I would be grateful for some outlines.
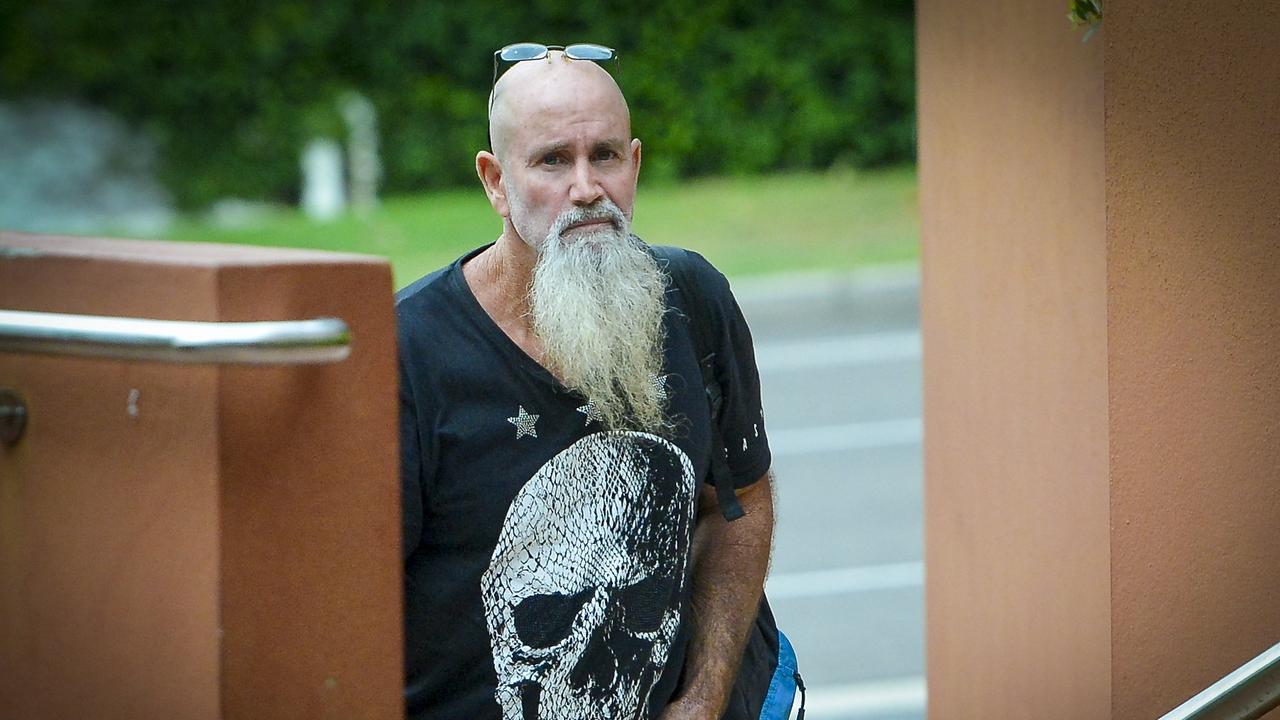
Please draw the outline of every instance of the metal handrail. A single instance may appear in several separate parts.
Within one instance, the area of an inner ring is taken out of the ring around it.
[[[0,351],[131,359],[185,363],[293,364],[315,364],[341,361],[350,354],[350,333],[347,324],[336,317],[294,321],[224,322],[179,321],[0,310]]]
[[[1280,642],[1273,646],[1163,716],[1159,720],[1254,720],[1280,706]]]

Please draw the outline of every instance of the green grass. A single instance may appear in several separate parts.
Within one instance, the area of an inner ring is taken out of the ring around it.
[[[701,252],[728,275],[737,276],[819,269],[848,269],[877,263],[911,261],[918,258],[919,221],[914,167],[868,172],[835,172],[701,180],[677,184],[640,187],[635,214],[635,231],[649,242],[684,246]],[[329,223],[315,223],[293,210],[269,213],[246,227],[224,228],[189,217],[165,234],[172,239],[295,247],[372,254],[390,258],[398,287],[497,237],[502,226],[478,188],[387,199],[370,218],[344,217]]]

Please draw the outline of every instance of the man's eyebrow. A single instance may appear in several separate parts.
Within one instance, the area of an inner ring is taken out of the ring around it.
[[[539,159],[549,154],[557,154],[571,149],[573,143],[562,141],[535,148],[530,154],[530,160]],[[592,147],[592,151],[603,149],[613,150],[621,154],[627,143],[623,138],[611,138],[596,142]]]
[[[566,142],[559,142],[548,145],[536,147],[531,151],[529,157],[534,160],[538,159],[550,154],[558,154],[570,148],[570,143]]]
[[[616,151],[621,155],[627,144],[627,140],[620,138],[612,138],[598,142],[593,146],[593,150],[607,149]]]

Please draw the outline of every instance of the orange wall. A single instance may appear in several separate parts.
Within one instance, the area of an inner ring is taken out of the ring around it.
[[[1064,5],[1057,3],[923,0],[917,5],[924,362],[927,649],[930,717],[1073,719],[1106,717],[1111,693],[1107,442],[1107,368],[1102,45],[1067,31]]]
[[[0,718],[101,718],[402,718],[401,584],[396,386],[391,274],[385,262],[364,257],[266,249],[46,237],[0,233],[0,308],[193,320],[277,320],[335,316],[346,320],[353,334],[352,356],[338,364],[288,367],[200,366],[0,353],[0,384],[25,396],[31,418],[23,441],[0,452]],[[129,390],[138,390],[136,415],[128,411]]]
[[[1268,0],[1206,5],[1184,2],[1108,4],[1106,36],[1106,196],[1108,235],[1108,314],[1111,439],[1114,715],[1118,718],[1157,716],[1280,639],[1280,8]]]
[[[923,221],[922,328],[924,339],[924,418],[929,716],[939,719],[1014,717],[1072,720],[1106,716],[1110,694],[1110,601],[1108,579],[1106,260],[1102,136],[1102,46],[1065,30],[1064,6],[1055,3],[922,1],[918,4],[920,188]]]
[[[1155,718],[1280,639],[1280,484],[1280,107],[1280,10],[1261,0],[1217,7],[1189,2],[1106,4],[1105,29],[1084,45],[1066,22],[1063,3],[923,0],[917,4],[922,238],[929,706],[931,718]]]
[[[218,569],[217,371],[213,368],[0,353],[0,386],[20,392],[30,412],[22,442],[0,453],[0,718],[83,718],[87,712],[105,718],[218,718]],[[36,257],[24,255],[32,237],[0,234],[0,308],[40,311],[164,317],[187,320],[217,319],[213,269],[157,264],[114,266],[108,280],[103,263],[64,253]],[[128,397],[137,388],[137,416],[128,414]]]

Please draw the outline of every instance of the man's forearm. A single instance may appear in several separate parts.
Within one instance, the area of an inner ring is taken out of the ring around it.
[[[728,523],[721,514],[713,492],[703,492],[694,542],[693,601],[693,621],[695,629],[687,655],[685,689],[678,702],[686,709],[698,711],[695,717],[719,718],[724,711],[752,624],[756,617],[769,560],[773,525],[773,501],[770,475],[766,475],[738,495],[746,516]]]

